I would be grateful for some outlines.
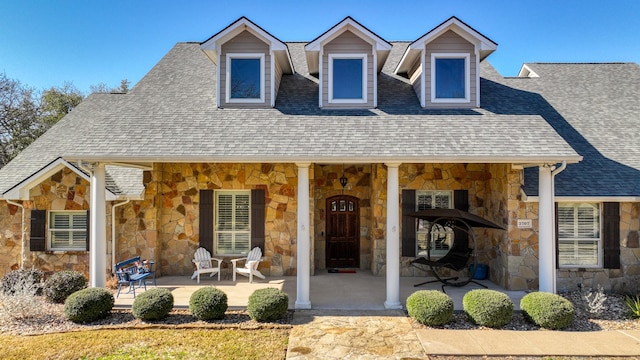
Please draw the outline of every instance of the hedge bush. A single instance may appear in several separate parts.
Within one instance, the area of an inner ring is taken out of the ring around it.
[[[143,320],[159,320],[165,318],[173,308],[174,300],[173,296],[169,290],[165,288],[154,288],[145,291],[137,296],[134,301],[132,307],[132,312],[134,317]]]
[[[275,288],[266,288],[262,289],[258,289],[251,294],[248,300],[247,311],[251,319],[262,322],[277,320],[283,318],[287,311],[288,307],[288,295],[284,292]]]
[[[533,292],[526,295],[521,299],[520,308],[525,319],[530,322],[543,328],[556,330],[565,328],[571,325],[573,321],[575,312],[573,305],[570,301],[559,295],[543,292]]]
[[[453,300],[445,293],[435,290],[421,290],[415,292],[408,297],[406,303],[408,314],[417,321],[425,325],[432,326],[439,326],[447,323],[452,319],[454,308]]]
[[[191,296],[189,302],[189,309],[193,316],[200,320],[215,320],[224,318],[228,305],[228,299],[226,294],[222,291],[214,287],[204,287],[194,292]]]
[[[77,323],[89,322],[108,317],[114,305],[114,298],[111,292],[103,288],[86,288],[73,293],[65,300],[64,310],[65,316],[70,320]]]
[[[499,291],[484,289],[477,289],[466,293],[463,298],[463,308],[470,320],[479,325],[496,328],[501,327],[509,323],[513,317],[514,304],[507,295]]]
[[[68,296],[75,292],[86,288],[87,284],[87,280],[82,273],[75,271],[62,271],[54,274],[45,281],[43,289],[43,294],[50,302],[57,303],[64,303],[64,302]]]
[[[9,295],[13,295],[17,293],[32,292],[32,295],[42,295],[42,281],[44,277],[44,273],[40,270],[34,269],[19,269],[17,270],[10,271],[5,274],[0,281],[0,288],[3,294]]]

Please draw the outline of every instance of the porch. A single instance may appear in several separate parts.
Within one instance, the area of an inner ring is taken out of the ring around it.
[[[384,304],[386,297],[386,280],[384,276],[373,276],[370,271],[358,269],[356,273],[329,273],[325,270],[318,270],[315,275],[310,277],[310,299],[312,309],[325,310],[385,310]],[[294,310],[296,299],[296,276],[269,277],[265,280],[255,279],[250,285],[247,278],[240,277],[237,282],[227,279],[217,282],[217,275],[212,278],[207,276],[202,277],[199,285],[188,276],[165,276],[157,279],[157,286],[170,289],[174,297],[174,308],[188,308],[189,300],[192,293],[204,286],[215,286],[227,294],[229,309],[241,309],[247,306],[248,298],[255,290],[270,287],[281,289],[289,295],[289,308]],[[430,279],[422,277],[400,277],[400,302],[404,308],[407,297],[417,290],[441,290],[441,283],[436,282],[414,288],[414,284],[423,282]],[[454,300],[454,310],[462,310],[462,299],[466,292],[482,287],[471,283],[463,287],[445,287],[445,291]],[[527,293],[523,291],[508,291],[488,280],[478,280],[490,289],[505,293],[511,298],[517,311],[521,298]],[[121,293],[115,304],[116,308],[130,307],[134,300],[131,294]],[[145,290],[140,289],[136,294],[141,293]],[[152,288],[153,284],[147,287]]]

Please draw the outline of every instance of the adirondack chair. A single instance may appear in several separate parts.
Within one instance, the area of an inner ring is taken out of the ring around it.
[[[236,273],[240,274],[244,276],[249,277],[249,283],[253,282],[253,275],[265,280],[265,276],[258,270],[259,261],[260,263],[262,256],[262,252],[259,247],[255,247],[249,252],[248,256],[244,258],[232,259],[231,261],[233,265],[233,281],[236,281]],[[244,261],[244,267],[238,267],[237,262],[239,261]]]
[[[197,278],[197,283],[200,284],[200,275],[209,273],[211,278],[216,274],[218,274],[218,281],[220,281],[220,266],[223,260],[216,258],[212,258],[210,253],[205,248],[199,247],[194,255],[194,259],[192,260],[196,266],[196,269],[192,275],[191,279]],[[213,266],[213,260],[217,261],[217,266]]]

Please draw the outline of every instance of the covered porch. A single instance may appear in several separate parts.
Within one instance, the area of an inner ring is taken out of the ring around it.
[[[384,276],[373,276],[369,270],[358,270],[354,273],[330,273],[325,270],[317,270],[315,275],[310,277],[310,298],[312,305],[312,309],[323,310],[385,310],[384,302],[386,298],[386,281]],[[270,287],[281,289],[289,295],[289,309],[295,309],[297,289],[295,276],[269,277],[265,280],[255,280],[251,285],[246,278],[241,278],[236,282],[226,278],[219,282],[216,277],[202,277],[200,284],[186,276],[164,276],[157,279],[157,287],[168,288],[174,294],[174,308],[188,308],[190,295],[201,287],[210,286],[215,286],[227,294],[229,309],[241,309],[246,307],[249,297],[255,290]],[[417,290],[436,290],[441,291],[441,283],[437,282],[417,287],[412,285],[431,279],[422,277],[400,277],[400,303],[405,307],[407,297]],[[469,291],[482,288],[471,283],[463,287],[445,287],[445,291],[454,300],[454,310],[462,310],[462,297]],[[519,309],[520,299],[527,293],[523,291],[509,291],[488,280],[477,280],[491,289],[499,291],[508,295],[514,303],[516,309]],[[134,301],[133,294],[122,293],[115,303],[116,308],[130,307]],[[145,289],[140,289],[136,294],[142,293]],[[153,288],[150,283],[147,288]]]

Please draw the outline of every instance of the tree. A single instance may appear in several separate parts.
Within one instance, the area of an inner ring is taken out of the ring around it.
[[[8,78],[3,72],[0,76],[0,167],[4,166],[22,150],[30,144],[49,127],[41,122],[41,111],[38,97],[33,89],[22,85],[19,81]]]
[[[42,119],[43,125],[48,128],[56,123],[61,119],[80,103],[84,99],[84,95],[74,87],[72,83],[67,82],[61,87],[53,87],[43,93],[41,101]]]
[[[90,93],[119,93],[123,94],[128,93],[129,89],[130,82],[126,79],[122,79],[119,87],[113,88],[109,87],[107,84],[102,82],[95,85],[90,85]]]

